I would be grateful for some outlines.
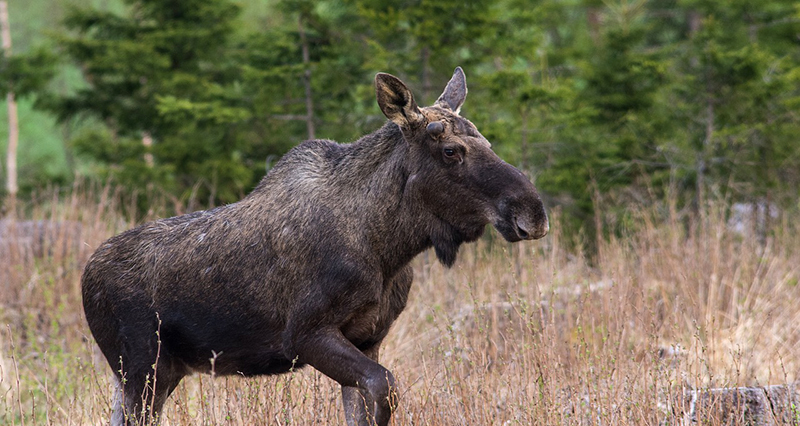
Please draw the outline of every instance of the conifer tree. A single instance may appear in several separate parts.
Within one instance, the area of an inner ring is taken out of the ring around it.
[[[50,104],[62,119],[85,116],[95,117],[105,124],[105,130],[95,130],[79,136],[72,142],[78,151],[95,159],[101,175],[114,179],[121,184],[144,191],[161,191],[180,203],[193,189],[208,197],[211,203],[232,201],[248,188],[252,172],[240,161],[244,147],[232,129],[249,118],[250,112],[240,105],[241,94],[230,77],[234,71],[228,61],[226,49],[234,31],[238,8],[227,0],[201,1],[126,0],[128,14],[121,15],[89,9],[73,9],[64,22],[72,32],[58,40],[68,57],[81,68],[87,85],[72,94],[56,100]]]

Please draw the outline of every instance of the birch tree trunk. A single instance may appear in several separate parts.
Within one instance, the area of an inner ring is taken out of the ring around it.
[[[13,218],[16,214],[16,199],[18,190],[17,175],[17,158],[18,136],[19,135],[18,124],[17,107],[13,91],[9,91],[6,98],[9,124],[9,137],[7,149],[6,166],[7,177],[6,182],[7,197],[5,206],[8,214]],[[2,38],[2,46],[7,57],[11,56],[11,39],[8,14],[7,1],[0,0],[0,38]]]
[[[154,159],[153,155],[150,150],[151,150],[153,143],[153,138],[149,132],[143,132],[142,139],[142,143],[146,151],[144,155],[144,159],[147,166],[151,169],[154,165]]]

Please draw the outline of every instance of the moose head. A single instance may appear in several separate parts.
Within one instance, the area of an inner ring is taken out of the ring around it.
[[[452,266],[460,242],[471,242],[481,236],[486,224],[491,223],[506,240],[513,242],[545,237],[549,229],[548,219],[542,202],[535,187],[523,173],[498,157],[492,150],[489,142],[470,121],[459,114],[467,94],[466,79],[462,69],[458,67],[440,97],[432,106],[419,108],[411,91],[399,78],[380,72],[375,79],[377,101],[385,116],[399,126],[408,145],[415,169],[411,171],[410,183],[427,210],[441,221],[446,229],[431,236],[438,257],[445,265]]]

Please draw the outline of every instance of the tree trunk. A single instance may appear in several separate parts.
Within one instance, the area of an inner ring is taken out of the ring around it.
[[[707,146],[710,142],[713,135],[714,106],[712,102],[709,84],[706,82],[706,103],[705,134],[704,139],[701,145],[695,153],[696,184],[695,203],[696,211],[702,214],[704,210],[702,204],[705,197],[704,189],[705,185],[706,157],[705,155]],[[689,38],[693,40],[701,28],[702,22],[702,16],[696,11],[690,10],[687,17],[688,23],[688,32]],[[691,67],[696,68],[700,66],[700,60],[697,55],[690,56],[690,63]],[[704,223],[701,219],[701,227]]]
[[[144,155],[145,164],[151,169],[154,165],[154,159],[153,155],[151,151],[153,143],[153,138],[149,132],[143,132],[142,139],[142,143],[146,151]]]
[[[586,15],[587,23],[592,41],[594,45],[599,45],[600,41],[600,37],[602,24],[602,20],[601,11],[596,7],[588,7],[586,11]]]
[[[305,90],[306,118],[307,129],[308,135],[308,139],[315,139],[314,113],[311,84],[310,53],[305,31],[303,25],[303,17],[302,14],[298,17],[298,28],[301,41],[302,57],[304,68],[303,82]]]
[[[430,98],[430,94],[432,86],[430,79],[429,65],[430,57],[430,51],[427,46],[423,46],[420,53],[421,65],[422,71],[421,69],[422,90],[423,88],[422,98],[424,102],[428,102]]]
[[[521,137],[520,142],[520,162],[519,167],[523,170],[527,171],[529,166],[529,157],[528,136],[531,131],[528,125],[529,116],[527,108],[524,105],[520,110],[521,125],[520,132]]]
[[[6,183],[7,197],[5,207],[9,215],[13,217],[16,215],[16,199],[18,190],[17,175],[17,152],[19,131],[18,124],[17,107],[13,91],[9,91],[7,95],[7,104],[9,127],[9,137],[7,149],[6,166],[7,178]],[[2,46],[7,57],[11,55],[11,39],[8,14],[7,2],[3,0],[0,3],[0,36],[2,39]]]
[[[712,97],[711,89],[707,86],[706,112],[705,131],[703,142],[698,154],[697,166],[697,187],[698,207],[700,207],[705,200],[705,189],[706,185],[705,178],[705,173],[708,166],[707,161],[710,155],[714,133],[715,113],[714,101]]]

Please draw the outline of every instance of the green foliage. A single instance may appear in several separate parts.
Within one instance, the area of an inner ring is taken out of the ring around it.
[[[23,145],[17,149],[20,165],[18,175],[23,191],[31,190],[32,183],[45,184],[46,182],[63,183],[68,179],[69,173],[62,160],[64,154],[63,150],[43,150],[41,142],[52,141],[53,135],[52,119],[46,116],[42,117],[32,111],[32,106],[36,98],[36,94],[41,92],[55,74],[56,55],[44,47],[38,47],[25,52],[9,55],[0,48],[0,97],[5,98],[9,93],[13,93],[18,105],[17,113],[22,122],[17,124],[19,132],[33,140],[37,140],[41,143],[36,146]],[[0,134],[7,135],[9,122],[4,120],[0,125]],[[1,152],[5,153],[7,141],[3,136],[0,141]],[[2,117],[7,117],[7,105],[2,105]],[[38,120],[25,120],[30,117]],[[7,177],[2,176],[1,181]],[[56,142],[56,146],[61,144]]]
[[[129,0],[65,12],[64,27],[52,32],[63,62],[75,63],[85,82],[53,89],[49,98],[35,90],[47,77],[47,66],[35,67],[36,53],[27,54],[27,61],[6,61],[0,73],[22,90],[36,92],[39,106],[46,106],[62,120],[79,173],[113,179],[137,192],[158,191],[181,204],[193,197],[203,203],[233,202],[253,187],[271,161],[307,136],[313,126],[316,136],[349,142],[385,121],[375,105],[372,81],[375,71],[390,71],[411,84],[421,104],[432,103],[457,64],[467,69],[470,94],[463,113],[477,124],[502,157],[532,173],[551,206],[561,205],[577,228],[593,224],[593,197],[616,200],[606,213],[624,217],[627,205],[659,200],[669,190],[680,205],[695,208],[708,190],[738,202],[767,202],[795,208],[800,177],[800,146],[793,140],[800,131],[800,55],[796,37],[800,30],[800,9],[790,0],[716,2],[704,0],[542,1],[359,0],[333,1],[288,0],[265,2]],[[152,148],[141,144],[146,135],[152,136]]]
[[[60,185],[69,183],[73,173],[69,167],[70,153],[64,148],[59,127],[53,117],[35,109],[35,96],[28,96],[20,99],[17,104],[18,108],[20,143],[18,149],[18,167],[20,192],[26,194],[49,185]],[[1,118],[0,126],[0,156],[3,160],[1,170],[5,170],[5,156],[8,131],[8,121]],[[5,104],[0,104],[0,117],[7,118],[7,110]],[[0,182],[5,182],[5,175],[0,176]]]
[[[17,98],[25,97],[43,88],[53,76],[56,58],[48,49],[40,48],[27,53],[7,56],[0,49],[0,83],[0,96],[5,97],[8,92],[13,92]]]
[[[237,73],[236,66],[227,60],[227,48],[234,30],[238,7],[226,1],[171,1],[127,1],[129,9],[126,15],[88,9],[72,9],[63,21],[73,33],[56,38],[66,55],[82,69],[87,85],[74,93],[52,99],[48,106],[63,120],[84,116],[96,117],[107,125],[109,137],[91,141],[78,139],[72,142],[77,151],[101,163],[100,173],[130,187],[141,190],[157,189],[186,200],[197,182],[202,182],[200,196],[215,194],[211,202],[232,202],[250,186],[252,171],[238,160],[247,148],[235,134],[235,126],[248,120],[252,114],[241,106],[231,77]],[[144,146],[142,140],[153,139],[152,147]]]

